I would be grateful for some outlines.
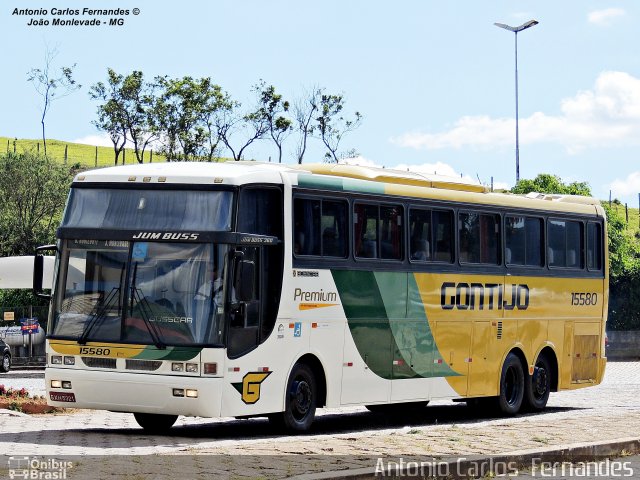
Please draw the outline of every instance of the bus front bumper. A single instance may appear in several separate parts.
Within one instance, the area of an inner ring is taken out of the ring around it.
[[[134,412],[191,416],[215,417],[220,416],[223,382],[222,378],[157,375],[61,368],[48,367],[45,372],[45,378],[48,404],[57,407],[105,410],[121,412]],[[52,388],[52,381],[57,381],[68,388]]]

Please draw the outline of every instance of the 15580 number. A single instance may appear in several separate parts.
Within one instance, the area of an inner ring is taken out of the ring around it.
[[[110,349],[108,348],[92,347],[80,347],[80,352],[78,352],[82,355],[90,355],[105,356],[110,354]]]
[[[578,306],[590,306],[597,305],[598,297],[597,293],[572,292],[571,305]]]

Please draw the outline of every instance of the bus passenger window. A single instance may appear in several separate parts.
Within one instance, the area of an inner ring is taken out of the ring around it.
[[[433,230],[433,239],[432,243],[434,251],[433,258],[436,261],[451,263],[454,261],[454,225],[453,212],[449,211],[441,211],[435,210],[432,212]]]
[[[515,216],[507,216],[505,219],[505,263],[509,265],[534,266],[543,266],[542,252],[543,248],[542,225],[542,219],[529,217]]]
[[[296,198],[294,202],[294,253],[297,255],[320,255],[321,250],[320,237],[321,213],[321,204],[320,200],[313,200]]]
[[[589,270],[602,270],[602,233],[601,224],[589,222],[587,229],[587,266]]]
[[[393,259],[398,260],[402,258],[402,233],[403,229],[402,222],[402,207],[398,206],[380,206],[380,258],[385,259]]]
[[[347,220],[348,204],[343,201],[326,201],[322,200],[322,217],[321,221],[322,239],[322,256],[345,258],[347,255],[347,243],[348,239],[347,230]]]
[[[460,262],[465,263],[490,264],[500,264],[500,256],[498,251],[500,246],[499,215],[480,214],[472,213],[459,213]]]
[[[410,256],[411,260],[422,261],[427,261],[431,259],[430,239],[431,239],[431,210],[411,209],[409,216],[410,248]]]
[[[548,247],[549,265],[553,267],[578,268],[583,268],[583,251],[582,228],[582,223],[577,221],[549,220],[548,225]]]
[[[377,258],[378,211],[378,207],[374,205],[355,204],[354,209],[354,231],[355,251],[356,257],[367,258]]]

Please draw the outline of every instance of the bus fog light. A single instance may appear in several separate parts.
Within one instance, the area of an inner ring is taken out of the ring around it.
[[[186,397],[193,398],[197,398],[198,396],[198,391],[195,389],[186,389]]]
[[[180,388],[173,388],[173,396],[178,397],[183,397],[185,396],[185,392],[184,389]]]
[[[205,374],[213,375],[217,374],[217,363],[204,363],[203,368],[204,375]]]
[[[173,372],[180,372],[184,371],[184,364],[182,363],[172,363],[172,367],[171,367]]]
[[[187,363],[186,366],[186,372],[195,373],[199,372],[198,371],[198,364],[194,363]]]
[[[71,389],[72,387],[71,381],[62,381],[61,384],[62,388],[67,389]]]
[[[62,382],[59,380],[51,380],[51,388],[62,388]]]
[[[71,356],[64,356],[64,364],[67,365],[75,365],[75,357]]]
[[[50,358],[51,365],[52,364],[61,364],[63,363],[62,358],[62,356],[58,355],[52,355]]]

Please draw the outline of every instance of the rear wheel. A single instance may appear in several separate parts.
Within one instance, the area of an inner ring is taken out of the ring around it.
[[[505,415],[511,416],[517,414],[521,407],[524,398],[525,382],[524,373],[521,361],[514,353],[509,353],[504,363],[501,374],[500,383],[500,394],[498,397],[498,407],[500,412]]]
[[[316,380],[313,372],[309,366],[305,364],[299,363],[293,366],[287,385],[285,403],[285,411],[275,414],[269,416],[270,420],[277,425],[282,427],[288,431],[295,432],[303,432],[309,429],[314,420],[317,402],[317,389]]]
[[[152,414],[144,413],[134,413],[134,416],[138,424],[148,433],[166,433],[175,423],[178,417],[177,415]]]
[[[528,375],[525,384],[525,406],[528,411],[539,411],[545,408],[548,400],[551,388],[551,363],[545,355],[540,355],[535,363],[533,375]]]
[[[3,372],[8,372],[10,369],[11,363],[11,359],[10,355],[7,353],[3,355],[2,361],[0,365],[0,370]]]

